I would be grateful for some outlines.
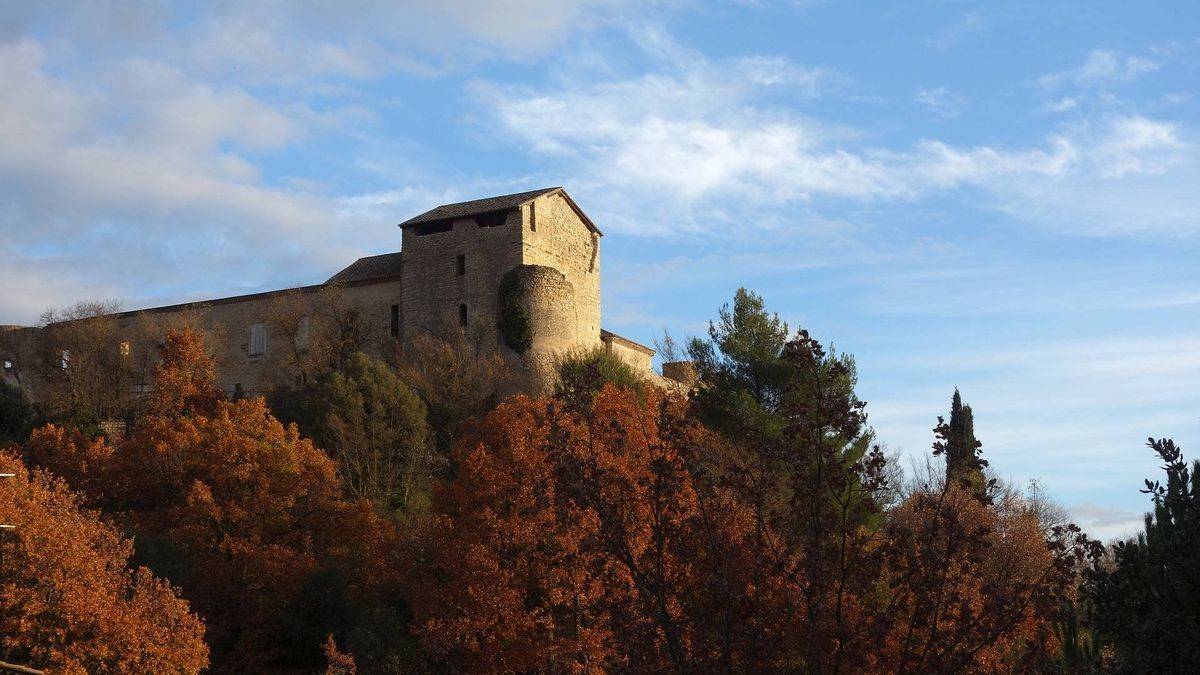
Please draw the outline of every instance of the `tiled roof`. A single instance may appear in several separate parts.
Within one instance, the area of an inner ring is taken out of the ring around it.
[[[514,209],[539,196],[562,189],[558,187],[550,187],[541,189],[450,204],[442,205],[401,223],[400,227],[404,227],[432,221],[455,219],[491,212]]]
[[[435,221],[446,221],[500,211],[505,211],[515,209],[540,196],[556,192],[561,194],[590,229],[601,235],[599,230],[566,193],[561,187],[549,187],[541,189],[450,204],[442,205],[412,218],[400,224],[402,228]]]
[[[392,277],[399,277],[401,270],[401,253],[388,253],[360,258],[330,278],[326,283],[332,283],[347,284],[374,279]]]

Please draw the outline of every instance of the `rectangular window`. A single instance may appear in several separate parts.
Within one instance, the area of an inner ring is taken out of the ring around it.
[[[127,341],[122,341],[119,346],[119,352],[121,357],[128,358],[131,354],[131,343]]]
[[[295,345],[297,353],[307,353],[309,346],[310,321],[308,316],[303,316],[298,321],[295,339]]]
[[[255,323],[250,326],[249,356],[253,357],[262,356],[265,352],[265,326],[261,323]]]
[[[390,335],[394,338],[398,338],[400,334],[400,306],[397,304],[392,304],[390,310]]]
[[[413,228],[416,235],[421,236],[451,231],[453,228],[453,221],[449,220],[434,221],[417,225]]]
[[[459,322],[461,326],[467,326],[467,304],[459,304]]]
[[[484,228],[499,227],[505,225],[507,221],[508,211],[496,211],[478,215],[475,219],[478,227]]]
[[[458,254],[456,260],[456,272],[457,276],[464,276],[466,268],[465,261],[465,254]]]
[[[531,231],[536,231],[536,202],[530,202],[530,227]]]
[[[63,350],[61,353],[61,359],[60,363],[61,369],[65,370],[69,368],[70,362],[70,350]]]

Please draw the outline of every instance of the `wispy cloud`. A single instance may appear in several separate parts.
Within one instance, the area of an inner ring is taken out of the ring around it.
[[[966,98],[944,86],[933,88],[919,88],[914,98],[915,102],[927,107],[938,116],[949,118],[959,116],[967,103]]]
[[[1142,75],[1159,69],[1160,63],[1149,58],[1138,56],[1122,56],[1112,51],[1100,49],[1090,51],[1083,63],[1072,69],[1046,74],[1038,78],[1038,84],[1043,87],[1050,88],[1071,84],[1081,87],[1112,82],[1126,82],[1131,81]]]
[[[1045,106],[1046,110],[1057,113],[1065,112],[1076,109],[1079,105],[1079,99],[1069,96],[1061,97],[1063,98],[1048,102]]]
[[[1189,168],[1198,160],[1177,123],[1135,115],[1100,117],[1064,126],[1038,146],[1014,147],[957,144],[926,138],[905,149],[864,144],[862,131],[797,113],[794,108],[778,105],[769,90],[776,84],[813,70],[777,57],[753,60],[755,77],[744,77],[745,58],[715,62],[680,46],[659,31],[648,42],[657,67],[630,75],[584,70],[567,74],[558,83],[537,87],[476,82],[475,95],[493,115],[498,134],[515,140],[540,161],[553,163],[590,184],[618,189],[635,199],[641,218],[612,214],[617,228],[637,222],[636,233],[663,234],[648,215],[658,208],[673,232],[700,232],[724,226],[718,200],[736,199],[744,216],[772,206],[808,204],[819,213],[821,200],[909,201],[948,190],[969,189],[981,191],[981,203],[1019,218],[1058,229],[1107,235],[1161,230],[1177,234],[1188,233],[1185,210],[1200,206],[1200,197],[1188,185]],[[1153,182],[1159,200],[1128,200],[1140,210],[1131,220],[1128,207],[1107,211],[1093,206],[1128,190],[1140,190],[1133,178],[1171,177]],[[960,113],[963,99],[946,87],[920,90],[915,99],[944,117]],[[749,219],[762,226],[774,221],[754,216]],[[1060,108],[1073,107],[1075,99],[1062,99]]]
[[[1092,502],[1085,501],[1070,507],[1069,512],[1077,524],[1081,525],[1088,535],[1102,541],[1122,540],[1134,536],[1143,527],[1145,513],[1098,505]]]

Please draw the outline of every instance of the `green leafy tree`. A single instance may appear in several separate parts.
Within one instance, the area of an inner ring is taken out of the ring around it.
[[[1114,655],[1111,671],[1120,672],[1200,672],[1200,541],[1200,462],[1187,463],[1178,447],[1169,439],[1149,439],[1148,445],[1161,459],[1168,478],[1165,485],[1157,481],[1146,480],[1143,492],[1152,496],[1155,509],[1146,515],[1144,531],[1135,540],[1118,543],[1111,549],[1112,561],[1098,560],[1089,574],[1085,590],[1092,604],[1092,623]]]
[[[432,441],[424,404],[387,364],[362,353],[355,353],[347,358],[344,369],[334,372],[318,387],[315,398],[320,413],[316,416],[316,436],[323,447],[337,462],[339,475],[348,494],[355,498],[368,500],[387,511],[406,512],[412,507],[425,487],[433,462]]]

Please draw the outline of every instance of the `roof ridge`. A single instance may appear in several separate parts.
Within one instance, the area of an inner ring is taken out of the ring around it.
[[[556,192],[566,193],[560,185],[532,190],[444,204],[439,205],[401,223],[402,227],[433,221],[448,220],[473,216],[485,213],[516,209],[538,197]]]
[[[538,194],[539,195],[551,192],[557,190],[563,190],[562,186],[551,186],[547,187],[534,189],[499,195],[496,195],[461,201],[441,204],[434,208],[440,208],[450,206],[461,206],[479,202],[483,202],[495,200],[502,200],[513,197]]]

